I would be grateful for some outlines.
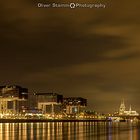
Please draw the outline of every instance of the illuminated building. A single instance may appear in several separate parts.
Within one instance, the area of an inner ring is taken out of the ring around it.
[[[126,108],[124,102],[125,101],[122,101],[119,109],[119,115],[126,116],[139,116],[139,114],[135,111],[131,109],[131,105],[129,109],[130,110],[126,110]]]
[[[0,86],[0,113],[3,114],[13,114],[22,113],[22,112],[26,107],[27,109],[28,103],[27,101],[28,97],[28,90],[27,88],[23,88],[19,86],[15,85],[11,85],[9,86]]]
[[[42,110],[42,112],[46,114],[46,113],[51,114],[49,113],[54,114],[62,112],[62,108],[63,96],[59,94],[55,93],[36,93],[33,95],[35,95],[37,103],[37,108]]]
[[[86,99],[79,97],[71,97],[67,98],[64,98],[63,102],[66,112],[65,110],[66,114],[78,114],[82,112],[84,112],[85,109],[87,105],[87,99]]]
[[[119,115],[124,114],[125,110],[125,106],[124,101],[122,101],[119,109],[119,114],[121,114]]]

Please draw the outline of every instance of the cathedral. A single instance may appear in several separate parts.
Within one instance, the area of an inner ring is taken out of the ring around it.
[[[119,109],[119,115],[130,116],[139,116],[139,115],[135,110],[134,112],[131,108],[131,104],[129,110],[128,109],[127,111],[125,106],[124,101],[122,101]]]

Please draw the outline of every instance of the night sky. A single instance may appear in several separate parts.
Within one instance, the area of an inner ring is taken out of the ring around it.
[[[38,8],[37,5],[38,1],[32,0],[8,0],[6,1],[1,1],[0,16],[0,31],[1,35],[0,40],[0,85],[14,84],[29,88],[30,92],[56,92],[62,94],[66,97],[76,96],[80,96],[88,99],[88,106],[94,110],[104,112],[112,112],[118,109],[122,98],[124,99],[128,108],[131,103],[132,109],[140,111],[140,105],[139,101],[140,97],[140,17],[140,4],[139,0],[105,0],[99,1],[106,4],[106,8],[95,9],[63,9],[65,8],[56,9]],[[87,0],[90,2],[96,2],[93,0]],[[51,2],[51,0],[45,1],[47,3]]]

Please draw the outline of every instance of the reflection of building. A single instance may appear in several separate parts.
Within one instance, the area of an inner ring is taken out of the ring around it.
[[[84,112],[85,108],[87,105],[87,100],[83,98],[79,97],[71,97],[67,98],[64,98],[63,103],[66,110],[66,113],[69,114],[78,114],[82,112]]]
[[[34,95],[36,96],[37,104],[38,109],[40,109],[44,112],[42,113],[51,113],[53,114],[58,113],[62,111],[62,108],[63,96],[56,93],[35,93]]]
[[[138,116],[139,114],[135,111],[132,110],[130,105],[130,109],[127,111],[125,106],[124,101],[122,101],[119,109],[119,115],[128,116]]]
[[[28,104],[27,105],[28,93],[28,89],[20,87],[21,86],[12,85],[14,86],[0,86],[0,113],[5,114],[11,114],[22,113],[22,110],[26,108],[27,108]]]

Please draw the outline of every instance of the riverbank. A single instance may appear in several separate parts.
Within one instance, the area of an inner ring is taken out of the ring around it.
[[[34,122],[108,122],[111,120],[103,119],[84,119],[86,120],[78,119],[0,119],[0,123],[22,123],[26,122],[24,123],[28,122],[26,123],[31,122],[29,123]]]

